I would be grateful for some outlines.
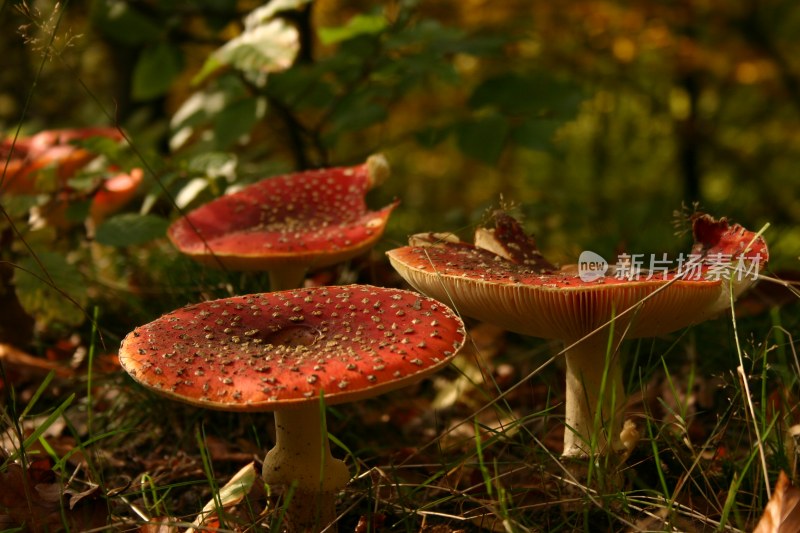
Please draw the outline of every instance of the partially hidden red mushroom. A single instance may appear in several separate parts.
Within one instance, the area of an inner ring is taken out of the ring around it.
[[[407,385],[447,365],[464,342],[463,322],[448,308],[437,301],[410,291],[359,285],[308,288],[240,296],[194,304],[172,312],[134,330],[123,340],[119,355],[122,366],[137,382],[167,397],[201,407],[231,411],[275,411],[276,445],[265,457],[263,475],[269,485],[297,485],[288,514],[291,527],[298,530],[320,530],[335,519],[335,495],[350,480],[346,465],[331,455],[320,403],[337,404],[366,398]]]
[[[115,213],[121,209],[135,197],[144,177],[144,171],[140,168],[133,168],[130,172],[117,174],[104,180],[92,198],[90,206],[90,216],[94,223],[98,224],[107,217]]]
[[[52,130],[45,130],[29,137],[20,138],[15,141],[11,139],[0,140],[0,169],[4,169],[0,191],[13,194],[35,194],[40,191],[37,178],[45,168],[55,168],[58,188],[64,188],[68,179],[98,155],[89,150],[76,145],[74,141],[80,141],[95,137],[105,137],[117,141],[123,140],[122,134],[115,128],[91,127],[87,128]]]
[[[446,303],[464,315],[501,326],[511,331],[542,338],[563,340],[566,346],[566,380],[564,457],[578,457],[624,447],[620,437],[625,394],[616,350],[623,338],[658,336],[703,321],[730,307],[731,295],[736,296],[752,283],[759,266],[764,267],[769,256],[763,238],[737,225],[730,226],[725,219],[717,221],[707,215],[697,215],[693,220],[696,245],[687,259],[694,261],[693,268],[650,275],[645,270],[638,279],[624,275],[607,275],[585,282],[575,270],[558,270],[539,255],[532,238],[520,239],[521,227],[510,217],[499,215],[497,229],[478,231],[478,242],[492,251],[465,243],[423,235],[414,238],[411,246],[390,250],[388,255],[392,265],[408,283],[421,292]],[[741,276],[730,270],[742,264],[747,275]]]
[[[389,164],[382,155],[374,155],[362,165],[315,170],[277,176],[260,181],[232,194],[223,196],[196,209],[173,223],[168,232],[169,238],[181,252],[204,264],[236,270],[264,270],[269,272],[272,290],[288,289],[299,286],[308,270],[332,265],[355,257],[369,250],[382,236],[390,214],[397,204],[393,203],[377,211],[368,211],[364,194],[389,176]]]

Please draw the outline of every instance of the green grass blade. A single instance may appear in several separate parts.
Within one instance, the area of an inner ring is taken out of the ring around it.
[[[50,371],[39,386],[36,391],[32,397],[28,402],[23,412],[19,416],[20,420],[26,417],[35,405],[41,396],[53,379],[55,375],[54,371]]]
[[[3,465],[4,467],[19,457],[22,452],[28,448],[41,437],[46,430],[58,419],[71,404],[75,397],[75,393],[72,393],[69,397],[50,414],[45,421],[34,430],[33,433],[24,440],[20,448],[13,453],[4,461]]]

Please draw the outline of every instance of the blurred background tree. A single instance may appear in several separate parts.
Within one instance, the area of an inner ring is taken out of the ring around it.
[[[644,253],[685,249],[673,236],[672,213],[697,201],[701,208],[757,228],[769,221],[773,266],[793,265],[800,247],[800,181],[796,176],[800,145],[797,124],[800,107],[800,68],[794,51],[800,35],[800,6],[790,0],[714,2],[691,0],[665,2],[594,0],[549,1],[415,1],[273,0],[265,4],[249,0],[151,1],[95,0],[89,3],[5,2],[0,13],[0,49],[6,66],[0,74],[0,129],[7,137],[17,130],[116,123],[126,129],[141,156],[183,207],[190,207],[226,190],[284,170],[357,162],[373,151],[385,151],[394,165],[395,177],[375,195],[403,200],[392,221],[389,239],[399,243],[416,231],[451,230],[469,237],[469,227],[503,201],[527,216],[525,224],[555,261],[570,262],[586,247],[610,257],[622,248]],[[168,218],[170,206],[158,210],[161,193],[150,176],[151,208]]]

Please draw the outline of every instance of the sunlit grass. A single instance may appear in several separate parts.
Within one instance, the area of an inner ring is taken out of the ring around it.
[[[678,333],[675,340],[626,344],[623,353],[647,365],[626,368],[627,383],[646,393],[657,381],[665,392],[636,417],[643,438],[623,465],[593,464],[594,476],[621,474],[623,483],[607,493],[598,488],[605,486],[576,475],[574,465],[561,463],[556,437],[547,445],[543,439],[559,425],[560,372],[558,358],[542,369],[537,364],[546,354],[549,344],[506,335],[506,348],[491,358],[478,358],[487,377],[505,360],[536,370],[509,395],[492,380],[472,382],[464,400],[478,399],[477,410],[461,399],[431,416],[412,415],[412,429],[391,420],[406,414],[401,411],[432,401],[435,391],[428,385],[417,389],[412,398],[402,393],[358,406],[337,406],[328,421],[334,440],[334,455],[345,458],[355,476],[339,500],[340,528],[353,527],[359,518],[390,528],[416,532],[424,524],[448,524],[451,529],[488,527],[499,530],[522,531],[546,527],[570,531],[601,524],[605,530],[621,531],[631,527],[746,531],[759,516],[768,498],[765,478],[773,481],[778,468],[794,468],[788,413],[779,415],[768,398],[777,390],[775,379],[788,379],[786,394],[797,394],[795,369],[782,366],[783,361],[797,365],[787,324],[775,315],[738,321],[739,334],[746,330],[749,341],[737,343],[724,319],[695,327],[690,335]],[[70,420],[72,411],[89,409],[85,385],[61,399],[52,396],[54,377],[45,378],[16,416],[21,433],[24,421],[35,415],[46,415],[38,427],[23,439],[22,450],[39,441],[53,462],[55,472],[72,485],[81,478],[100,484],[112,522],[131,525],[166,519],[177,525],[191,523],[238,467],[227,460],[218,461],[206,442],[209,434],[234,447],[243,440],[263,452],[270,446],[269,435],[256,444],[252,436],[269,425],[269,415],[240,416],[205,412],[152,397],[131,382],[98,376],[91,435],[72,425],[75,449],[60,456],[45,433],[58,420]],[[282,519],[282,502],[261,497],[246,503],[248,522],[226,513],[224,531],[274,530]],[[692,436],[701,408],[695,395],[701,382],[720,371],[724,381],[716,390],[715,415],[702,422],[703,437]],[[687,362],[684,349],[701,353],[707,349],[729,354],[728,368],[715,368],[716,360]],[[438,386],[455,385],[464,372],[449,371]],[[531,411],[530,387],[542,389],[535,408]],[[108,453],[130,462],[109,467]],[[736,372],[736,356],[741,351],[746,373]],[[72,466],[77,453],[87,462],[76,472]],[[155,450],[149,469],[143,469],[145,455]],[[743,376],[747,377],[752,400],[746,398]],[[6,464],[21,459],[20,451],[6,458]],[[782,338],[783,357],[773,338]],[[113,389],[111,405],[103,405]]]

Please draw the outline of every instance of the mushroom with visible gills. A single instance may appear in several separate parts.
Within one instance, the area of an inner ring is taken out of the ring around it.
[[[444,304],[414,292],[361,285],[308,288],[233,297],[190,305],[135,329],[123,340],[119,355],[122,366],[137,382],[167,397],[201,407],[229,411],[275,411],[276,443],[264,459],[263,474],[266,483],[285,486],[295,484],[296,490],[288,508],[287,519],[292,530],[321,529],[335,520],[335,497],[351,477],[344,463],[332,457],[321,411],[321,397],[327,405],[360,400],[407,385],[447,365],[465,341],[463,322]]]
[[[501,326],[511,331],[542,338],[563,340],[566,346],[566,379],[564,457],[584,457],[609,450],[622,451],[624,446],[620,436],[625,395],[617,349],[622,339],[658,336],[703,321],[730,307],[731,294],[737,296],[754,281],[751,276],[726,278],[709,276],[712,256],[726,257],[735,262],[767,264],[768,252],[764,239],[738,225],[731,226],[725,219],[717,221],[707,215],[696,215],[692,221],[696,243],[691,254],[699,260],[697,280],[672,272],[646,279],[605,276],[593,281],[583,281],[577,273],[556,269],[539,254],[532,237],[523,240],[521,227],[513,218],[499,214],[495,230],[479,230],[477,240],[484,248],[461,242],[436,238],[436,234],[420,235],[412,239],[412,245],[387,252],[392,265],[409,284],[421,292],[448,304],[461,314]]]
[[[355,257],[369,250],[382,236],[390,214],[397,204],[393,203],[377,211],[368,211],[364,198],[367,192],[387,179],[390,171],[386,158],[380,154],[371,156],[363,165],[314,170],[278,176],[262,180],[234,193],[220,197],[192,211],[174,222],[168,230],[168,237],[180,251],[203,264],[241,271],[269,271],[271,290],[284,290],[300,286],[308,270],[332,265]]]

